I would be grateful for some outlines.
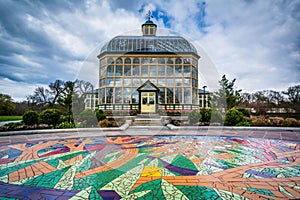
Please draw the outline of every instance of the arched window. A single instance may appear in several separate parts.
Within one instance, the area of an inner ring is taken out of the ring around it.
[[[135,64],[139,64],[140,63],[139,58],[135,57],[137,58],[134,58],[133,63]]]
[[[116,60],[117,65],[118,64],[122,64],[123,62],[122,58],[120,57],[119,56]]]
[[[125,64],[131,64],[131,60],[128,56],[125,60]]]
[[[182,63],[182,59],[180,58],[176,58],[175,63],[177,64],[181,64]]]
[[[159,64],[165,64],[165,59],[163,58],[159,58],[158,63]]]
[[[173,58],[168,58],[167,63],[168,64],[173,64]]]

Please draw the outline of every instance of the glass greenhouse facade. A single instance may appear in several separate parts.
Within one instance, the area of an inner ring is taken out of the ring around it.
[[[155,36],[156,26],[153,22],[148,20],[142,26],[143,36],[119,36],[114,38],[103,46],[98,57],[100,61],[99,72],[99,108],[105,110],[138,110],[142,113],[155,113],[161,110],[189,110],[199,108],[198,95],[198,61],[199,57],[194,46],[182,37],[176,36]]]

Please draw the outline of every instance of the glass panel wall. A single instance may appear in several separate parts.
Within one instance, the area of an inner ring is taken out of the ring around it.
[[[160,88],[158,95],[158,104],[198,104],[196,96],[197,96],[198,82],[198,73],[197,71],[198,67],[195,59],[189,56],[181,57],[171,55],[165,56],[159,55],[155,56],[135,55],[133,56],[110,56],[101,58],[99,70],[99,74],[100,104],[110,103],[123,104],[134,104],[138,103],[139,99],[138,91],[135,90],[148,80],[149,80],[155,85]]]

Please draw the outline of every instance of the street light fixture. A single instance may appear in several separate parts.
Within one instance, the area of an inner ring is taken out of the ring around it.
[[[204,96],[203,104],[204,110],[206,107],[206,101],[205,88],[208,86],[203,86],[204,94],[203,98]]]

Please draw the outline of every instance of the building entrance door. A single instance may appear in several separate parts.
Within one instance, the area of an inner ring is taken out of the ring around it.
[[[156,92],[141,92],[141,113],[155,113],[156,111]]]

